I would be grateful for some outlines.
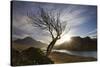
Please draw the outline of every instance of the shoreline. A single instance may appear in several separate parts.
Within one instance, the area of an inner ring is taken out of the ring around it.
[[[54,51],[55,52],[51,52],[51,55],[50,53],[49,58],[53,61],[54,61],[55,64],[63,63],[67,63],[78,62],[84,62],[97,61],[97,59],[92,57],[86,57],[73,55],[68,54],[60,52]]]

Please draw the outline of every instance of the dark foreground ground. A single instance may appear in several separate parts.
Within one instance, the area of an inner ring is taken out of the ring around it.
[[[22,51],[19,51],[13,48],[12,48],[11,52],[12,50],[11,55],[11,65],[14,66],[20,66],[31,65],[35,65],[50,64],[55,64],[64,63],[79,62],[95,61],[98,60],[96,58],[88,57],[84,57],[80,56],[70,55],[65,53],[59,52],[51,52],[51,53],[48,57],[44,55],[46,54],[38,48],[31,47],[31,48],[26,49]]]
[[[49,57],[50,59],[51,57],[52,62],[53,60],[55,64],[64,63],[78,62],[86,62],[93,61],[97,61],[97,59],[92,57],[86,57],[80,56],[70,55],[65,53],[57,52],[52,52]]]

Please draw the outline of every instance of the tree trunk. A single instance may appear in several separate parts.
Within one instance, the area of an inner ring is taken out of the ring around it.
[[[49,55],[53,47],[58,39],[58,37],[54,38],[48,46],[47,49],[46,56],[50,56]]]

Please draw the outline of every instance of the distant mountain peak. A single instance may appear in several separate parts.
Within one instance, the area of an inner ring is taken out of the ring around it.
[[[44,47],[46,46],[46,44],[36,40],[34,38],[28,37],[24,37],[26,38],[14,40],[13,42],[16,44],[22,45],[25,46],[25,45],[28,46],[38,47],[36,48],[41,47],[39,48]]]
[[[32,44],[33,42],[37,42],[37,41],[30,37],[26,37],[22,39],[18,39],[14,41],[15,43],[26,44]]]
[[[22,40],[29,41],[36,41],[36,40],[30,37],[26,37]]]
[[[31,37],[26,37],[23,39],[28,39],[33,40],[33,38]]]

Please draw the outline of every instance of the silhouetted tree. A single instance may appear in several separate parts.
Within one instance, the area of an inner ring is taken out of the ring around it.
[[[31,20],[32,25],[35,27],[40,28],[40,29],[49,31],[50,34],[52,38],[52,40],[48,46],[47,49],[46,55],[47,57],[50,53],[53,47],[57,40],[61,38],[61,35],[65,28],[66,27],[68,27],[68,29],[66,33],[70,30],[70,29],[67,23],[64,22],[66,21],[62,21],[61,18],[61,11],[59,10],[54,9],[52,10],[48,10],[44,8],[40,7],[38,9],[38,13],[33,15],[32,13],[28,13],[28,16]]]

